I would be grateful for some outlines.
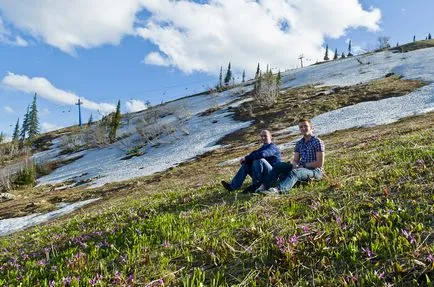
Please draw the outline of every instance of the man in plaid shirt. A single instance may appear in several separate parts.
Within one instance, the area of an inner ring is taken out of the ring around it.
[[[299,121],[299,127],[300,131],[303,136],[296,144],[294,152],[294,158],[292,163],[281,162],[276,164],[264,184],[255,191],[264,194],[273,194],[286,193],[299,181],[308,181],[314,178],[318,180],[322,178],[325,153],[325,147],[323,141],[313,135],[313,130],[311,122],[307,119],[303,119]],[[273,187],[267,190],[266,189],[275,184],[279,177],[281,178],[276,187]]]

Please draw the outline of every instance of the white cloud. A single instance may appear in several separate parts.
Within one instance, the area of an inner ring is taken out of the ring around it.
[[[298,64],[298,55],[303,54],[306,58],[321,59],[324,53],[324,37],[337,37],[344,36],[348,29],[361,27],[373,31],[378,30],[381,14],[380,9],[372,8],[364,10],[358,0],[287,0],[283,1],[269,0],[212,0],[199,3],[189,0],[91,0],[58,0],[54,1],[38,0],[24,0],[20,1],[0,0],[0,14],[21,31],[70,54],[74,54],[77,48],[91,48],[106,44],[118,44],[124,35],[138,35],[156,45],[157,49],[145,55],[143,62],[147,64],[175,67],[187,73],[198,71],[213,73],[218,73],[220,66],[226,66],[230,60],[236,73],[245,70],[253,74],[258,63],[281,69],[291,68]],[[25,44],[17,38],[16,43]],[[145,9],[149,13],[139,13]]]
[[[58,125],[45,122],[43,122],[41,126],[42,130],[42,132],[48,132],[59,129],[63,128],[63,127]]]
[[[146,56],[144,62],[164,66],[171,65],[186,72],[201,71],[217,73],[220,66],[232,61],[232,66],[240,70],[245,69],[253,73],[259,60],[263,67],[267,65],[281,69],[295,66],[298,62],[298,57],[301,53],[307,58],[321,58],[324,53],[323,42],[326,36],[336,38],[342,36],[349,28],[364,27],[372,31],[378,30],[381,13],[377,8],[366,12],[357,0],[307,0],[303,1],[295,0],[280,1],[266,0],[255,1],[241,0],[216,0],[203,4],[185,0],[178,1],[160,0],[142,0],[142,4],[152,14],[145,26],[137,28],[137,33],[157,46],[160,51],[153,51]]]
[[[21,37],[20,36],[16,36],[14,37],[11,32],[4,27],[3,21],[1,17],[0,18],[0,43],[6,44],[14,46],[18,46],[23,47],[28,46],[28,42]]]
[[[42,77],[36,77],[30,78],[24,75],[17,75],[8,71],[8,75],[3,78],[1,82],[4,86],[23,92],[32,94],[36,92],[39,96],[48,100],[59,103],[73,105],[80,99],[83,103],[82,107],[92,110],[98,110],[104,113],[111,112],[115,110],[115,106],[111,104],[105,103],[98,103],[90,101],[84,98],[80,97],[75,94],[71,92],[61,90],[52,85],[48,80]]]
[[[7,105],[8,106],[4,106],[4,110],[8,113],[15,113],[15,112],[11,107]]]
[[[77,0],[73,1],[67,0],[45,1],[47,0],[24,0],[18,1],[0,0],[0,9],[4,18],[13,23],[14,27],[19,29],[48,44],[58,48],[67,53],[74,54],[76,47],[89,48],[96,47],[103,44],[118,44],[123,36],[129,34],[134,34],[134,30],[133,26],[135,19],[135,15],[140,9],[140,5],[139,0],[94,0],[90,1],[86,0]]]
[[[126,102],[126,108],[127,112],[135,112],[143,110],[148,108],[146,104],[143,102],[139,100],[137,100],[131,99]]]

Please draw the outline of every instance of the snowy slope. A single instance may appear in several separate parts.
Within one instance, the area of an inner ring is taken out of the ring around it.
[[[241,102],[248,100],[242,95],[253,87],[251,87],[238,88],[213,95],[201,95],[177,100],[167,104],[169,110],[187,109],[190,115],[185,124],[188,134],[180,134],[163,139],[163,143],[157,146],[144,148],[146,154],[127,160],[120,160],[125,156],[126,148],[134,146],[138,139],[135,126],[144,113],[138,113],[131,116],[128,124],[124,121],[120,134],[127,136],[123,140],[105,148],[83,151],[84,157],[68,165],[61,167],[49,175],[39,179],[40,184],[57,183],[72,179],[76,181],[92,179],[92,186],[99,186],[109,182],[124,180],[161,171],[215,148],[214,144],[222,137],[239,129],[249,126],[250,122],[235,122],[231,117],[231,112],[225,104],[235,106]],[[391,72],[402,75],[410,79],[420,79],[430,82],[434,82],[434,48],[404,53],[384,52],[357,57],[364,64],[360,64],[354,57],[290,71],[283,75],[281,88],[290,88],[309,84],[320,85],[334,85],[345,86],[380,78]],[[389,123],[410,115],[428,112],[434,110],[434,84],[433,83],[403,97],[391,98],[375,102],[366,102],[329,112],[312,119],[317,128],[316,134],[326,134],[335,130]],[[200,116],[201,113],[212,107],[225,106],[207,116]],[[54,150],[42,155],[34,155],[40,158],[54,156],[58,150],[54,144]],[[179,120],[176,116],[170,115],[162,119],[163,122],[173,122]],[[281,132],[297,132],[297,127],[289,127]],[[289,144],[281,146],[285,148]]]

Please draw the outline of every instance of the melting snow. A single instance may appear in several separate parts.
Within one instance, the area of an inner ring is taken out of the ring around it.
[[[75,210],[83,206],[93,202],[100,199],[99,198],[76,202],[71,204],[62,204],[59,209],[43,214],[38,213],[29,215],[23,217],[19,217],[0,220],[0,236],[7,235],[36,225],[59,217],[66,214],[70,213]]]

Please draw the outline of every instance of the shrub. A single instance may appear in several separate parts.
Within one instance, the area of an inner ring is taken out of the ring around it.
[[[270,70],[270,72],[260,76],[255,86],[254,97],[256,102],[261,106],[270,107],[274,105],[277,101],[279,93],[279,80],[277,76],[273,75]]]

